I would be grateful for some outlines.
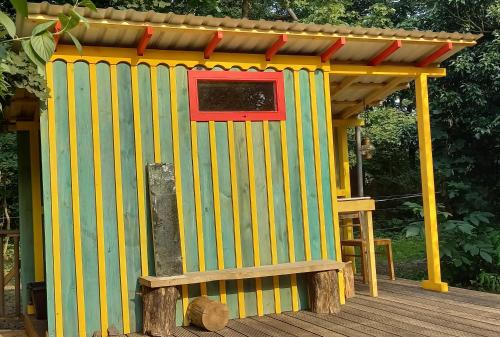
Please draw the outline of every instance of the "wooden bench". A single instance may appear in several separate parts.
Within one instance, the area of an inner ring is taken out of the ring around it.
[[[169,336],[175,327],[175,312],[176,304],[179,294],[177,286],[217,281],[223,281],[249,279],[297,274],[308,274],[308,294],[311,311],[318,313],[336,313],[340,311],[340,301],[338,283],[338,271],[344,269],[345,263],[330,260],[309,261],[252,267],[207,271],[203,272],[189,272],[181,275],[169,276],[145,276],[138,279],[143,287],[143,332],[152,336]]]

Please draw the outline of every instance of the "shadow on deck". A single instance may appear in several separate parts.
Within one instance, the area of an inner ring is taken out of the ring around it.
[[[348,300],[339,315],[319,315],[304,311],[294,313],[288,312],[279,315],[275,314],[259,317],[231,320],[224,330],[217,332],[206,332],[190,327],[176,329],[175,337],[218,337],[222,336],[231,337],[308,336],[424,336],[432,337],[439,336],[473,336],[496,337],[500,336],[500,295],[491,294],[451,287],[448,293],[436,293],[421,289],[418,282],[400,279],[392,282],[379,276],[379,298],[373,298],[368,296],[368,287],[358,282],[356,286],[356,297]]]

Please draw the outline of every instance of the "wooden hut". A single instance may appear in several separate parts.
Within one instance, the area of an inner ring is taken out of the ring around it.
[[[445,76],[446,71],[437,65],[463,48],[474,45],[478,35],[411,31],[209,17],[109,9],[77,10],[89,20],[89,27],[80,26],[71,31],[84,45],[81,55],[66,37],[60,40],[55,54],[46,67],[46,77],[51,94],[45,108],[12,106],[6,118],[18,132],[19,146],[23,305],[28,304],[27,282],[46,281],[49,336],[90,336],[98,330],[106,337],[111,326],[124,333],[142,330],[142,306],[140,278],[155,275],[153,245],[146,172],[149,163],[170,163],[174,166],[182,267],[183,272],[207,271],[322,260],[341,261],[339,218],[339,198],[350,197],[347,129],[364,123],[356,115],[415,80],[429,278],[421,284],[426,290],[447,291],[440,274],[427,87],[428,78]],[[204,294],[226,303],[232,318],[309,309],[303,273],[270,277],[183,285],[177,307],[177,324],[182,324],[189,299]],[[55,19],[65,7],[45,3],[29,5],[29,18],[17,22],[20,33],[28,35],[36,24]],[[372,269],[371,291],[376,297],[376,277]]]

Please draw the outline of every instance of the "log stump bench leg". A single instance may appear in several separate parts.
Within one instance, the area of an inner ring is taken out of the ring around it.
[[[315,313],[328,314],[340,313],[340,302],[338,278],[338,270],[332,270],[330,271],[325,271],[313,273],[310,273],[308,279],[308,291],[311,311]]]
[[[150,288],[144,286],[143,295],[143,333],[149,336],[158,337],[164,337],[171,336],[176,326],[176,303],[179,296],[179,292],[176,287]]]

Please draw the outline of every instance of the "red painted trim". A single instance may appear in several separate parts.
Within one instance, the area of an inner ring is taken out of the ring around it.
[[[219,31],[215,32],[211,40],[204,50],[204,57],[205,59],[209,59],[212,54],[219,43],[223,38],[223,32]]]
[[[265,55],[267,61],[270,61],[272,58],[287,41],[288,40],[287,35],[283,34],[281,34],[275,43],[267,50]]]
[[[396,40],[388,47],[376,56],[369,61],[368,65],[373,66],[379,65],[381,63],[400,48],[401,48],[402,44],[401,40]]]
[[[437,59],[447,53],[453,49],[453,45],[451,42],[447,42],[437,50],[424,58],[420,61],[417,64],[418,67],[425,67],[432,63]]]
[[[188,85],[190,112],[190,119],[193,121],[241,121],[286,120],[286,113],[283,72],[251,72],[243,71],[239,72],[229,71],[209,71],[190,70],[188,73]],[[261,82],[274,82],[275,95],[276,99],[276,111],[199,111],[199,105],[197,83],[199,79],[203,80],[224,81]]]
[[[346,40],[345,37],[342,37],[338,39],[333,44],[320,55],[321,57],[321,61],[323,62],[327,62],[331,57],[334,54],[346,44]]]
[[[144,52],[153,34],[153,29],[151,26],[147,26],[145,31],[138,44],[137,49],[137,55],[142,56],[144,55]]]
[[[62,25],[60,21],[57,21],[54,27],[54,33],[57,33],[61,31],[62,29]],[[54,35],[55,49],[56,51],[58,43],[61,36],[62,35]]]

